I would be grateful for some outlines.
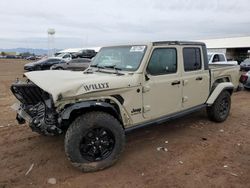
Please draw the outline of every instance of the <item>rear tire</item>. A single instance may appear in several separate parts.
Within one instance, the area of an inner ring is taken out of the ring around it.
[[[115,163],[118,159],[124,147],[125,141],[125,133],[123,128],[119,121],[114,117],[108,113],[96,111],[92,111],[87,113],[80,116],[71,124],[66,133],[65,138],[65,152],[72,165],[78,168],[84,172],[88,172],[101,170],[109,167]]]
[[[212,106],[208,107],[207,108],[207,113],[209,118],[213,121],[218,122],[222,122],[226,120],[229,114],[231,106],[231,96],[229,92],[227,91],[222,91],[220,95],[217,98]]]

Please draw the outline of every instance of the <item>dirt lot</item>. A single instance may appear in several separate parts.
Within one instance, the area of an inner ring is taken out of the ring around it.
[[[9,86],[16,77],[21,77],[23,69],[24,61],[0,60],[0,120],[0,188],[19,187],[70,187],[74,188],[81,187],[189,187],[250,187],[250,91],[243,91],[233,94],[232,101],[232,108],[230,116],[226,122],[219,124],[211,122],[207,119],[205,111],[199,112],[187,117],[156,126],[140,129],[132,132],[127,135],[127,142],[125,150],[119,161],[112,167],[103,171],[92,173],[81,173],[77,169],[73,168],[66,158],[64,152],[63,143],[64,139],[63,136],[57,137],[44,137],[32,132],[27,125],[21,126],[17,125],[15,118],[15,113],[10,109],[10,105],[15,101],[9,90]],[[54,186],[47,183],[48,178],[56,178],[57,182]],[[156,151],[159,146],[167,147],[168,151]],[[25,174],[33,163],[33,168],[27,176]]]

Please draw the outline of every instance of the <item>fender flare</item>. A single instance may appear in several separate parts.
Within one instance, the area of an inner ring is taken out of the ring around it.
[[[60,115],[63,120],[65,120],[69,119],[71,114],[74,110],[78,110],[86,108],[102,108],[112,110],[112,111],[118,118],[120,115],[116,108],[110,104],[105,102],[93,101],[85,101],[83,102],[79,102],[72,105],[63,110]]]
[[[234,89],[234,85],[230,82],[222,82],[224,83],[219,83],[216,87],[212,92],[208,98],[207,102],[205,103],[210,106],[213,105],[213,104],[217,98],[221,93],[222,91],[227,90],[231,93],[232,93]]]

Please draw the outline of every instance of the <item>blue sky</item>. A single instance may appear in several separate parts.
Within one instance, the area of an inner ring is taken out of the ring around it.
[[[250,35],[250,0],[211,0],[207,1],[201,0],[105,0],[73,0],[69,1],[53,0],[1,0],[0,7],[0,48],[13,48],[17,47],[34,48],[47,48],[47,28],[53,28],[56,30],[55,39],[55,47],[60,49],[65,48],[95,46],[100,46],[121,43],[161,40],[190,40]]]

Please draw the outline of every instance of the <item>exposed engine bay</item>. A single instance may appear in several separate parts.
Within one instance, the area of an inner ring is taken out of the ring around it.
[[[30,81],[28,79],[26,82],[22,81],[17,81],[11,85],[11,90],[15,96],[21,103],[15,105],[15,110],[17,110],[17,116],[16,118],[19,124],[22,124],[28,121],[29,125],[33,131],[35,131],[41,134],[48,135],[57,135],[62,133],[58,120],[58,116],[55,110],[54,106],[53,101],[50,95],[46,92]]]

